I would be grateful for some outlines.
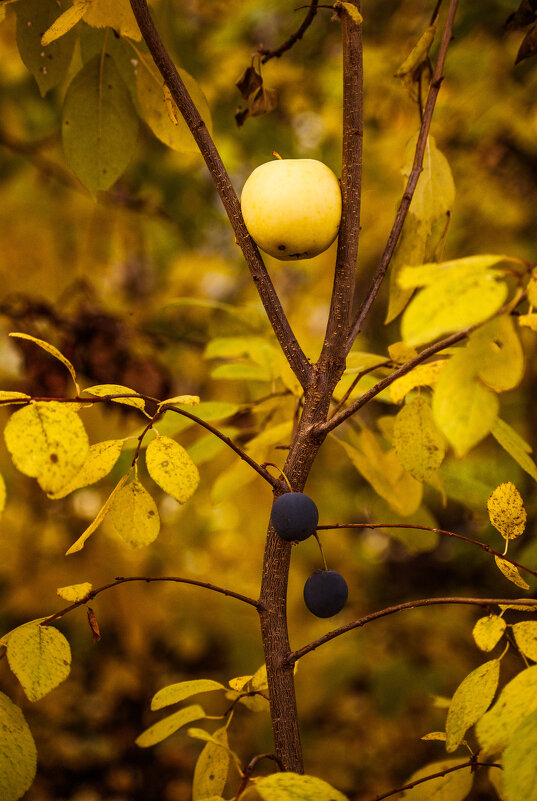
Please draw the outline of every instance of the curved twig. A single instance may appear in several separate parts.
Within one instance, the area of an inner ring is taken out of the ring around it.
[[[138,581],[147,583],[156,582],[172,582],[192,585],[200,587],[234,598],[250,605],[259,610],[261,606],[260,602],[249,597],[233,591],[210,583],[197,580],[173,576],[136,576],[132,577],[116,577],[114,581],[90,591],[86,596],[43,620],[40,625],[45,626],[49,625],[75,609],[81,606],[85,605],[102,592],[128,582]]]
[[[404,224],[417,183],[423,167],[423,162],[426,145],[436,101],[443,78],[442,74],[449,45],[451,39],[458,0],[450,0],[450,2],[436,64],[429,90],[417,142],[413,164],[397,214],[378,268],[367,293],[358,311],[352,326],[347,340],[346,351],[348,353],[361,330],[362,326],[377,295],[390,263]]]
[[[485,607],[518,604],[537,608],[537,599],[474,598],[462,597],[442,597],[410,601],[395,605],[364,616],[329,632],[317,639],[288,655],[286,660],[287,664],[293,664],[300,658],[333,639],[356,628],[360,628],[373,621],[407,609],[444,604],[473,605]]]
[[[285,40],[279,47],[272,50],[266,49],[261,44],[258,48],[258,53],[263,56],[261,63],[265,63],[271,59],[280,57],[287,51],[293,47],[295,43],[301,39],[306,31],[312,23],[317,13],[318,0],[312,0],[307,13],[298,29]]]
[[[235,235],[236,241],[241,249],[270,322],[280,345],[292,369],[304,389],[308,386],[313,376],[313,369],[301,348],[292,330],[257,247],[249,234],[243,219],[239,200],[217,149],[201,117],[155,27],[145,0],[129,0],[146,45],[176,104],[195,140],[204,159],[216,189],[222,201]]]
[[[503,553],[495,550],[485,543],[454,532],[432,527],[404,523],[400,524],[368,523],[337,523],[317,526],[317,530],[325,530],[349,528],[368,528],[372,529],[381,528],[404,528],[431,532],[436,533],[460,540],[480,548],[490,554],[510,563],[514,566],[523,570],[536,577],[537,577],[537,571],[530,568],[512,559]]]
[[[375,796],[371,801],[381,801],[392,796],[413,788],[421,783],[442,777],[452,772],[469,767],[473,770],[478,767],[494,767],[502,769],[502,765],[496,763],[478,762],[471,759],[468,762],[447,768],[433,774],[415,780],[400,787],[383,794]]]

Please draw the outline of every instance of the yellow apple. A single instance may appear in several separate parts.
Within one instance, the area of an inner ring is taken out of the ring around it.
[[[337,236],[341,215],[341,192],[338,180],[332,171],[320,161],[311,159],[275,159],[256,168],[246,181],[241,194],[242,211],[247,229],[256,243],[263,251],[280,260],[293,260],[313,257],[327,249]]]

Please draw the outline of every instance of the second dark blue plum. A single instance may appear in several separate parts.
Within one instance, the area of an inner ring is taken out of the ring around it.
[[[325,618],[330,617],[341,611],[347,602],[348,594],[348,587],[344,578],[337,572],[333,570],[316,570],[307,580],[304,587],[304,600],[308,610],[318,617]]]
[[[318,510],[313,500],[302,492],[290,492],[278,497],[273,504],[271,515],[271,522],[278,535],[286,541],[300,541],[304,540],[315,532],[319,520]]]

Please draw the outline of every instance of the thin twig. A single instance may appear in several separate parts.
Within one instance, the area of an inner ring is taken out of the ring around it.
[[[200,115],[154,25],[145,0],[130,0],[131,6],[145,42],[177,106],[194,138],[205,161],[214,184],[223,204],[234,232],[236,241],[241,249],[268,317],[281,348],[302,387],[306,389],[313,377],[313,369],[301,348],[292,330],[257,247],[249,234],[243,219],[239,200],[217,149]]]
[[[468,762],[450,767],[433,774],[415,780],[398,788],[377,796],[369,801],[381,801],[392,796],[413,788],[422,783],[438,778],[443,777],[451,772],[466,768],[470,768],[473,770],[478,767],[494,767],[502,769],[502,765],[495,763],[478,762],[474,760],[469,760]]]
[[[349,387],[340,400],[335,405],[328,417],[328,419],[332,418],[346,402],[354,390],[361,379],[366,375],[382,367],[388,367],[394,364],[391,360],[387,360],[362,370],[357,374]]]
[[[379,528],[397,528],[418,530],[436,533],[460,540],[480,548],[490,554],[510,563],[514,566],[523,570],[536,577],[537,577],[537,571],[530,568],[512,559],[503,553],[495,550],[485,543],[454,532],[437,528],[406,523],[397,524],[387,523],[337,523],[317,526],[317,530],[325,530],[351,528],[361,529],[366,528],[374,529]]]
[[[281,760],[274,754],[270,753],[264,753],[255,756],[251,759],[245,770],[237,791],[234,801],[238,801],[240,798],[250,780],[250,777],[255,767],[260,760],[265,759],[270,759],[276,762],[281,772],[284,770]]]
[[[250,605],[259,610],[261,606],[259,602],[249,597],[225,588],[209,583],[187,578],[172,576],[160,576],[156,577],[148,576],[136,576],[132,577],[116,577],[114,581],[91,591],[83,598],[73,603],[42,621],[40,625],[46,626],[51,624],[73,610],[81,606],[86,604],[102,592],[128,582],[138,581],[147,583],[156,582],[171,582],[187,584],[197,586],[234,598]]]
[[[437,98],[443,78],[442,74],[449,45],[452,35],[454,21],[458,0],[450,0],[450,2],[436,64],[429,90],[416,147],[413,165],[397,214],[378,268],[367,294],[358,311],[347,340],[346,351],[349,352],[369,312],[371,306],[377,295],[391,260],[405,221],[423,165],[424,154],[433,114]]]
[[[265,63],[273,58],[279,58],[285,52],[292,48],[296,42],[300,40],[315,18],[317,11],[318,0],[312,0],[307,13],[298,29],[292,34],[279,47],[272,50],[266,49],[261,44],[258,48],[258,53],[263,56],[261,63]]]
[[[294,664],[297,660],[333,639],[354,629],[359,628],[375,620],[394,614],[403,610],[443,604],[474,605],[484,607],[503,605],[523,605],[537,608],[537,599],[487,598],[452,597],[443,597],[439,598],[432,598],[410,601],[395,605],[366,615],[327,633],[321,637],[313,641],[288,655],[286,660],[286,664]]]

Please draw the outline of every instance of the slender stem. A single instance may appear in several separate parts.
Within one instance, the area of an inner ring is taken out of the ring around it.
[[[392,796],[413,788],[421,783],[433,780],[433,779],[443,777],[452,772],[466,768],[470,768],[473,770],[478,767],[491,767],[502,768],[502,765],[495,763],[479,762],[470,758],[466,763],[456,765],[426,776],[409,783],[383,794],[375,796],[371,801],[381,801]]]
[[[261,63],[265,63],[273,58],[279,58],[285,52],[292,48],[296,42],[300,40],[315,18],[317,11],[318,0],[312,0],[307,13],[298,29],[292,34],[279,47],[272,50],[267,49],[260,45],[258,49],[258,53],[263,56]]]
[[[258,762],[263,759],[270,759],[276,762],[280,770],[284,770],[281,762],[276,755],[269,753],[262,753],[254,756],[250,761],[245,770],[240,784],[239,785],[234,801],[238,801],[238,800],[246,788],[250,779],[252,773]]]
[[[321,637],[313,641],[288,655],[287,660],[292,665],[299,659],[331,640],[356,628],[360,628],[373,621],[405,610],[442,604],[472,605],[486,607],[517,604],[537,608],[537,599],[474,598],[464,597],[442,597],[417,600],[401,603],[366,615],[327,633]]]
[[[339,371],[343,372],[345,359],[344,346],[348,335],[357,263],[360,226],[363,126],[363,62],[362,25],[356,23],[348,13],[341,13],[344,70],[343,81],[343,126],[341,186],[342,198],[342,214],[339,232],[336,262],[330,309],[322,351],[317,367],[320,372],[325,371],[327,364],[335,362]],[[360,1],[354,0],[354,4],[360,11]]]
[[[342,397],[339,402],[337,402],[328,417],[329,419],[342,408],[353,392],[360,380],[366,375],[382,367],[394,366],[391,360],[387,360],[362,370],[357,374],[349,387]]]
[[[367,293],[358,311],[352,326],[347,340],[346,349],[348,354],[362,326],[377,295],[391,260],[402,230],[423,165],[424,154],[433,114],[437,98],[443,78],[442,74],[449,45],[451,39],[458,0],[450,0],[450,2],[436,64],[428,94],[419,134],[412,168],[397,214],[378,268]]]
[[[131,6],[146,44],[177,106],[192,134],[206,163],[216,189],[221,199],[234,232],[236,241],[241,249],[277,339],[296,377],[304,388],[312,381],[313,370],[294,335],[256,245],[247,231],[242,215],[240,203],[217,149],[171,58],[166,50],[154,25],[145,0],[130,0]]]
[[[132,577],[116,577],[114,581],[91,591],[83,598],[73,603],[42,621],[40,625],[49,625],[66,614],[79,607],[86,604],[102,592],[121,585],[122,584],[135,581],[148,583],[155,582],[170,582],[186,584],[197,586],[234,598],[250,605],[259,610],[261,606],[260,602],[249,597],[225,588],[206,582],[181,577],[171,576],[134,576]]]
[[[537,571],[530,568],[512,559],[503,553],[496,551],[487,544],[454,532],[437,528],[406,523],[398,524],[386,523],[338,523],[317,526],[317,530],[325,530],[353,528],[360,529],[367,528],[371,529],[382,528],[398,528],[425,531],[436,533],[460,540],[480,548],[490,554],[510,563],[514,566],[523,570],[537,577]]]

